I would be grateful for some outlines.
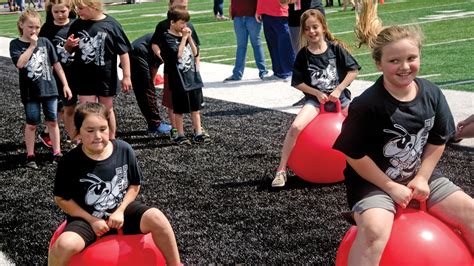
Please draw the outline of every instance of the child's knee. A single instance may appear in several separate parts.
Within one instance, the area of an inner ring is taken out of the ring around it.
[[[25,128],[27,129],[25,130],[32,131],[36,131],[37,127],[37,125],[27,124],[26,124]]]
[[[75,233],[70,232],[66,232],[66,233],[61,234],[59,238],[56,241],[52,248],[51,252],[54,254],[59,254],[70,255],[78,253],[84,249],[85,245],[84,241],[83,240],[80,236]]]
[[[47,126],[51,128],[59,127],[58,126],[58,125],[57,121],[46,121]]]
[[[159,210],[156,208],[152,208],[148,210],[147,210],[144,215],[151,228],[152,232],[157,230],[161,231],[167,229],[169,226],[169,222],[165,215]]]
[[[388,240],[390,235],[391,229],[391,227],[386,225],[387,224],[379,223],[370,223],[362,226],[358,226],[358,233],[362,235],[369,246],[375,244],[375,243],[384,244],[389,241]]]
[[[290,134],[296,136],[298,136],[304,128],[306,126],[299,123],[293,122],[290,127]]]

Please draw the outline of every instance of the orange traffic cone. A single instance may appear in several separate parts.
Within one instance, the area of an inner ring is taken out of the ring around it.
[[[380,5],[381,4],[384,4],[384,0],[379,0]]]
[[[154,82],[155,86],[157,86],[163,84],[164,84],[164,80],[162,76],[159,74],[158,73],[155,77]]]

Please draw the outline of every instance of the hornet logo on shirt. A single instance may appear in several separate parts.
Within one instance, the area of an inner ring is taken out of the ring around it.
[[[79,44],[79,48],[82,54],[81,58],[85,64],[93,63],[98,66],[104,66],[105,64],[104,56],[105,50],[105,40],[108,34],[104,32],[98,32],[95,36],[91,37],[87,31],[83,30],[82,32],[79,32],[80,39]]]
[[[107,215],[106,211],[114,208],[120,205],[125,195],[128,185],[128,180],[127,175],[128,165],[124,165],[124,166],[116,168],[116,174],[111,181],[104,181],[97,176],[91,173],[87,173],[87,178],[80,179],[80,182],[85,183],[90,183],[85,196],[84,201],[88,206],[93,206],[96,211],[91,214],[96,217],[101,218]]]
[[[178,68],[184,72],[188,72],[190,70],[194,72],[195,72],[194,68],[192,52],[191,46],[188,44],[187,44],[184,49],[181,58],[178,59]]]
[[[47,54],[46,47],[38,47],[37,51],[33,53],[31,57],[25,66],[28,72],[28,77],[34,81],[40,78],[40,77],[44,80],[51,80],[51,79],[48,62],[49,62]]]
[[[326,69],[321,69],[315,65],[311,64],[308,65],[308,70],[310,74],[311,78],[311,85],[317,88],[321,91],[325,93],[330,93],[337,87],[338,83],[338,75],[336,67],[336,59],[329,59],[329,63]]]
[[[73,57],[65,50],[64,46],[67,40],[63,38],[60,36],[56,35],[54,38],[54,43],[56,43],[56,51],[59,57],[60,62],[67,65],[68,64],[69,64],[73,61]]]
[[[385,172],[392,180],[402,181],[415,175],[421,164],[421,158],[424,146],[426,145],[429,132],[433,126],[434,121],[434,117],[426,120],[423,128],[419,130],[417,134],[410,134],[400,124],[395,124],[394,127],[400,131],[388,129],[383,129],[384,132],[396,135],[396,136],[388,141],[383,148],[383,153],[386,158],[388,158],[391,165]]]

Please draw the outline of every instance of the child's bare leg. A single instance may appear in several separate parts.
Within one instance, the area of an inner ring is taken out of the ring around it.
[[[184,130],[184,115],[182,114],[177,114],[175,113],[174,115],[175,119],[176,127],[180,136],[184,136],[185,135]]]
[[[462,235],[469,247],[472,253],[474,253],[474,199],[462,191],[456,191],[438,203],[434,205],[429,209],[429,213],[430,213],[451,226],[457,229],[459,229]]]
[[[173,128],[177,128],[175,120],[175,116],[173,108],[167,108],[167,111],[170,124],[172,127]]]
[[[366,266],[371,265],[378,265],[382,254],[390,235],[394,217],[393,213],[387,210],[379,208],[372,208],[365,211],[361,214],[355,213],[354,218],[357,224],[357,234],[350,251],[348,259],[348,265],[362,265]]]
[[[47,121],[46,123],[48,128],[49,134],[52,144],[53,153],[57,153],[61,151],[60,144],[60,134],[58,125],[57,121]]]
[[[36,135],[36,125],[34,125],[26,124],[24,133],[25,135],[25,143],[26,147],[27,155],[31,155],[34,154],[34,148]]]
[[[63,118],[64,124],[65,129],[68,136],[71,140],[73,140],[75,136],[74,131],[75,133],[74,122],[74,115],[75,105],[70,105],[72,106],[64,106]]]
[[[76,233],[68,231],[61,234],[54,244],[51,248],[48,255],[48,266],[58,266],[67,265],[67,264],[72,256],[82,251],[85,247],[85,243],[83,239]]]
[[[200,134],[202,132],[201,121],[200,115],[200,111],[194,111],[192,112],[191,113],[191,117],[194,130],[195,135],[196,134]]]
[[[154,241],[157,247],[159,248],[166,260],[167,265],[180,265],[180,258],[176,241],[174,233],[172,228],[168,220],[163,213],[159,210],[155,208],[151,208],[144,213],[140,223],[140,227],[141,231],[145,234],[151,232]]]
[[[283,144],[283,149],[282,147],[280,162],[278,167],[278,171],[282,170],[286,170],[286,167],[289,157],[298,137],[301,132],[319,113],[319,108],[314,107],[313,105],[305,104],[296,117],[286,135]]]
[[[109,137],[111,140],[115,139],[116,133],[116,121],[113,106],[113,97],[99,97],[99,103],[102,103],[107,109],[109,113]]]

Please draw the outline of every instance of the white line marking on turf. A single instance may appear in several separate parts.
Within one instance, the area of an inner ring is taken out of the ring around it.
[[[203,60],[213,58],[223,57],[226,55],[213,55],[209,56],[202,56],[200,57],[202,61]]]
[[[421,78],[425,78],[425,79],[433,77],[438,77],[442,75],[438,73],[439,74],[430,74],[418,76],[416,77]]]
[[[474,80],[465,80],[467,81],[462,81],[456,82],[445,84],[440,85],[438,86],[442,88],[445,87],[452,86],[461,85],[470,84],[474,83]]]
[[[225,59],[212,60],[212,63],[215,63],[227,61],[232,61],[236,59],[234,58],[223,58]]]

